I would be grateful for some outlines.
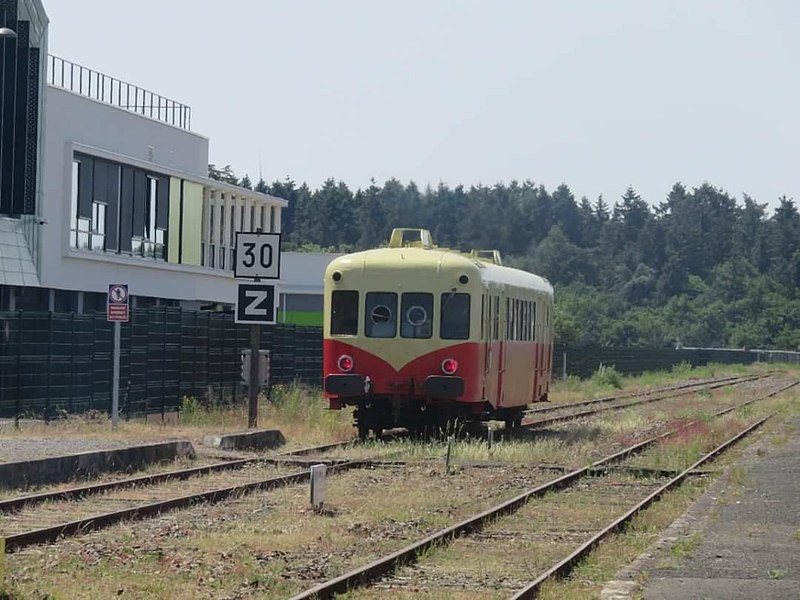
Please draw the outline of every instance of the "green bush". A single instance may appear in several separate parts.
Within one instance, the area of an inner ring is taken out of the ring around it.
[[[681,362],[673,365],[672,368],[672,373],[679,375],[685,375],[692,371],[693,367],[690,363],[686,361]]]
[[[612,387],[618,389],[622,389],[622,375],[612,366],[608,366],[601,364],[597,370],[592,374],[592,382],[598,385]]]

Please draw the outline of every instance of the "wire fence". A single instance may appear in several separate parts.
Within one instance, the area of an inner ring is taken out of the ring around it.
[[[249,328],[235,323],[231,314],[162,307],[132,310],[131,321],[121,325],[120,382],[120,410],[128,416],[174,412],[180,408],[183,397],[194,397],[205,403],[227,404],[244,400],[246,391],[241,381],[241,352],[249,346]],[[88,314],[19,312],[0,314],[0,418],[35,417],[50,419],[69,414],[111,410],[113,324],[106,321],[105,313]],[[589,377],[603,364],[626,374],[669,369],[684,362],[694,366],[716,363],[782,362],[800,364],[800,353],[756,350],[684,349],[653,349],[570,347],[556,343],[553,359],[553,375],[557,378],[567,376]],[[280,324],[262,328],[261,347],[271,352],[271,383],[286,383],[297,381],[320,386],[322,373],[322,328]]]
[[[622,374],[633,375],[648,371],[669,370],[675,366],[684,363],[694,366],[703,366],[711,363],[722,364],[751,364],[756,362],[775,363],[800,364],[800,353],[784,351],[706,348],[682,348],[678,349],[666,348],[651,349],[641,348],[609,348],[596,346],[570,347],[563,344],[556,344],[554,348],[553,373],[555,377],[576,376],[582,378],[590,377],[601,365],[614,368]]]

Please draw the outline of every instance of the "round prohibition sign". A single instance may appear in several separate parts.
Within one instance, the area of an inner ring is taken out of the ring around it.
[[[114,303],[125,303],[127,299],[128,294],[127,290],[124,286],[118,285],[114,285],[110,287],[109,293],[111,301]]]

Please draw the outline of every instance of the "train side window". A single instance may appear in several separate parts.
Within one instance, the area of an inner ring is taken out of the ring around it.
[[[500,296],[495,296],[492,300],[492,340],[500,340]]]
[[[516,300],[512,299],[507,303],[508,319],[508,330],[507,339],[511,340],[515,340],[516,313]]]
[[[368,292],[366,296],[365,325],[365,337],[380,338],[392,338],[397,336],[397,294],[390,292]]]
[[[440,323],[440,338],[461,340],[468,339],[470,334],[470,298],[469,294],[459,293],[460,294],[446,293],[441,296],[442,305]]]
[[[536,304],[534,301],[532,304],[532,322],[531,327],[533,334],[533,339],[535,342],[537,338],[536,333]]]
[[[432,332],[433,295],[428,293],[403,293],[401,303],[401,320],[400,333],[402,338],[423,339],[432,338]]]
[[[333,291],[331,299],[331,312],[330,335],[357,335],[358,331],[358,313],[359,295],[357,291]]]
[[[485,329],[485,325],[484,321],[485,317],[485,295],[481,295],[481,302],[480,325],[480,336],[481,340],[484,340]]]
[[[528,299],[525,304],[526,315],[525,328],[525,335],[526,341],[531,341],[532,337],[531,332],[531,303]]]
[[[527,300],[522,300],[522,316],[521,333],[521,337],[522,341],[528,341],[528,326],[529,308]]]

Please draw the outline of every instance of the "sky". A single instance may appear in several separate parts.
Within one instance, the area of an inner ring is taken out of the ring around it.
[[[614,203],[630,185],[649,203],[659,204],[678,180],[691,189],[707,181],[741,200],[744,193],[773,208],[782,194],[800,200],[800,60],[800,3],[793,0],[655,0],[502,0],[404,0],[400,3],[376,0],[139,0],[125,3],[102,0],[42,0],[50,18],[49,52],[192,106],[192,129],[210,138],[210,161],[268,181],[290,178],[317,188],[327,177],[343,181],[354,190],[393,177],[419,186],[491,184],[530,180],[551,190],[566,182],[575,195]]]

